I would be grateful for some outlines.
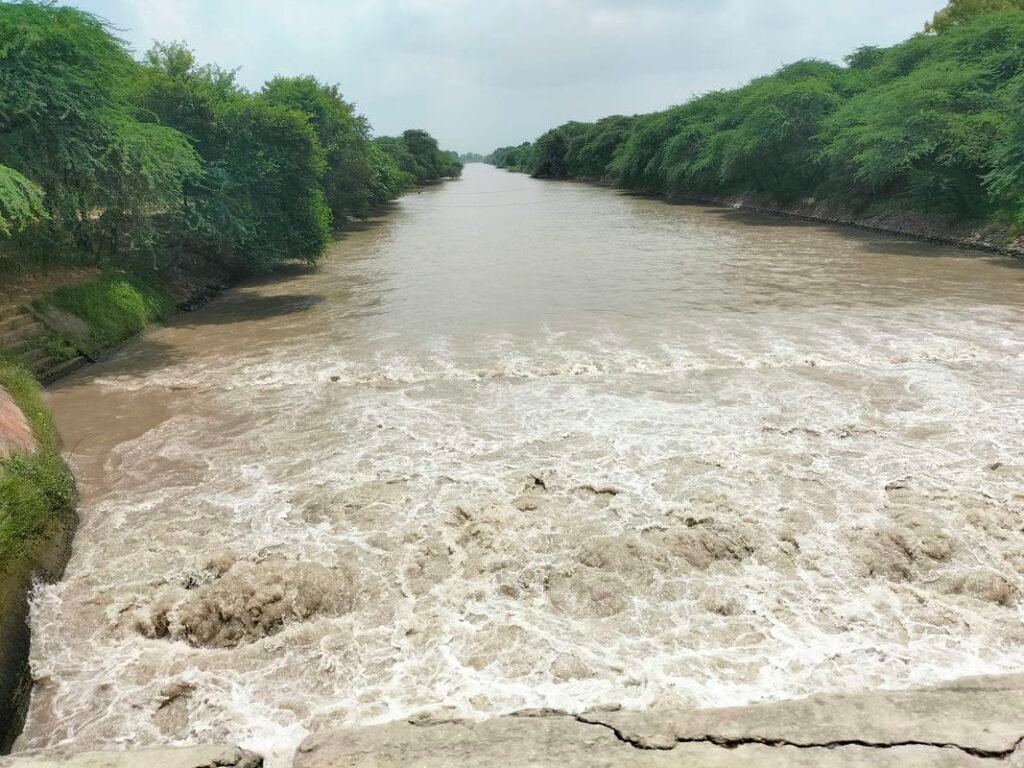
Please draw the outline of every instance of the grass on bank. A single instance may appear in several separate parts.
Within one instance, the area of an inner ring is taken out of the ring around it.
[[[137,278],[121,274],[110,274],[93,281],[63,287],[32,303],[43,315],[54,309],[73,315],[88,324],[88,332],[69,341],[90,356],[121,343],[154,322],[168,318],[175,310],[175,303],[167,292]]]
[[[26,368],[9,357],[0,356],[0,383],[10,394],[29,422],[38,447],[33,454],[19,454],[0,460],[0,575],[7,573],[32,554],[35,546],[74,506],[76,499],[74,480],[60,453],[56,430],[49,410],[43,400],[40,386]]]

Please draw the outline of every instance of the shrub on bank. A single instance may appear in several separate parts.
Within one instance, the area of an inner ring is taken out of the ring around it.
[[[73,345],[91,357],[103,350],[121,343],[154,322],[168,318],[175,310],[174,302],[166,292],[142,281],[125,275],[108,275],[91,282],[63,287],[34,303],[35,308],[43,314],[52,316],[54,310],[71,315],[85,322],[87,329],[81,334],[69,328],[65,331]]]
[[[15,362],[0,357],[0,385],[6,389],[29,421],[38,449],[32,454],[16,454],[0,461],[0,575],[5,574],[32,555],[35,545],[72,510],[77,498],[73,478],[60,454],[56,431],[49,411],[42,399],[40,387],[28,370]]]

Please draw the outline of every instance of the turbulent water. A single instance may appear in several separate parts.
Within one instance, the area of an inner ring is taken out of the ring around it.
[[[306,732],[325,726],[384,722],[430,709],[476,718],[539,705],[576,710],[614,703],[633,708],[731,704],[874,686],[900,686],[1024,667],[1024,458],[1023,265],[1005,259],[888,237],[718,209],[675,206],[588,186],[541,181],[471,165],[464,179],[407,196],[392,211],[339,239],[322,265],[243,287],[127,346],[117,357],[63,382],[50,396],[83,489],[82,523],[65,581],[39,590],[33,609],[35,693],[21,748],[68,743],[84,747],[211,741],[239,742],[284,763]]]

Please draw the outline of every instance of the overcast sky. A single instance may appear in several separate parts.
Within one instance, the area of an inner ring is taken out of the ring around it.
[[[711,89],[733,86],[795,60],[812,57],[838,61],[860,45],[889,45],[918,32],[944,0],[531,0],[77,0],[71,3],[108,19],[139,54],[155,41],[186,40],[203,61],[239,69],[240,83],[255,90],[272,75],[310,74],[341,85],[343,93],[370,119],[376,134],[392,134],[413,126],[431,131],[446,148],[480,152],[534,138],[546,129],[571,119],[590,120],[610,114],[630,114],[664,108]]]

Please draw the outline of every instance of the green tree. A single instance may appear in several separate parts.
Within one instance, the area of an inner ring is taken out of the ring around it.
[[[1017,77],[1008,89],[1005,97],[1008,115],[1006,131],[1002,139],[993,144],[990,164],[992,169],[986,176],[984,181],[986,188],[1002,210],[1006,211],[1020,226],[1024,228],[1024,77]]]
[[[112,36],[103,22],[84,12],[43,3],[0,4],[0,156],[0,160],[44,190],[48,215],[47,248],[54,249],[53,239],[101,254],[135,250],[153,245],[152,217],[138,214],[176,209],[184,180],[198,171],[198,158],[182,135],[170,128],[142,125],[134,116],[130,86],[139,69],[119,40]]]
[[[219,151],[212,159],[228,179],[218,191],[217,206],[229,209],[231,219],[236,222],[235,241],[250,268],[260,270],[286,259],[298,259],[313,262],[319,258],[330,237],[330,211],[320,184],[325,170],[324,154],[314,130],[304,114],[255,99],[248,99],[225,106],[217,121]]]
[[[306,114],[317,133],[318,139],[324,150],[326,167],[323,185],[327,200],[336,222],[342,222],[348,217],[365,215],[376,202],[370,193],[371,178],[374,171],[369,152],[369,129],[366,119],[356,114],[352,105],[344,101],[336,85],[327,85],[308,77],[274,78],[263,87],[262,96],[268,101]]]
[[[35,184],[13,169],[0,165],[0,235],[7,236],[22,230],[28,225],[44,218],[46,214],[43,204],[43,191]]]
[[[847,58],[845,68],[821,61],[801,61],[735,89],[708,93],[665,111],[630,118],[610,117],[592,124],[568,123],[546,132],[533,144],[499,148],[488,159],[496,165],[558,178],[608,178],[620,186],[685,199],[711,199],[750,194],[779,204],[800,198],[827,200],[852,209],[881,207],[940,213],[953,217],[1015,219],[1024,226],[1024,61],[1024,12],[1015,8],[952,3],[949,22],[939,34],[920,34],[890,48],[863,47]]]
[[[570,140],[566,156],[566,162],[573,176],[595,180],[607,178],[610,166],[616,152],[629,135],[636,119],[617,115],[604,118],[586,126],[584,130]]]
[[[1008,107],[1014,102],[1007,89],[1021,76],[1020,40],[1024,38],[1024,13],[999,16],[985,16],[950,29],[936,37],[919,36],[886,52],[875,66],[883,75],[878,84],[855,95],[825,123],[821,135],[822,157],[830,166],[835,191],[867,202],[882,195],[913,208],[980,218],[992,214],[997,206],[986,190],[985,179],[992,170],[993,147],[1005,145],[1009,122]],[[914,62],[908,71],[906,61]]]
[[[411,175],[418,184],[426,184],[435,182],[443,178],[456,178],[461,174],[463,166],[455,152],[441,150],[436,139],[427,132],[419,129],[406,130],[400,137],[381,137],[376,140],[377,145],[389,155],[400,170]]]
[[[740,90],[716,129],[720,179],[724,188],[758,192],[779,201],[788,201],[813,188],[821,180],[821,172],[814,161],[817,151],[814,141],[823,121],[842,104],[843,71],[838,67],[824,62],[806,61],[785,67],[773,76],[756,80]]]
[[[245,92],[237,86],[233,72],[214,66],[198,66],[193,53],[182,43],[157,44],[146,56],[146,71],[138,89],[137,100],[144,116],[186,132],[203,159],[202,174],[186,185],[183,245],[192,241],[221,260],[249,271],[264,271],[280,261],[293,258],[316,261],[329,239],[331,212],[325,201],[326,158],[310,112],[273,103],[274,99]],[[322,98],[313,79],[295,79],[296,89]],[[290,84],[281,80],[278,101],[283,103]],[[362,179],[364,189],[370,181]]]
[[[497,149],[485,158],[485,161],[499,168],[520,171],[526,171],[532,164],[533,143],[525,142],[517,146],[508,146]]]
[[[942,32],[954,26],[970,21],[979,16],[990,14],[1024,10],[1024,0],[950,0],[947,6],[937,12],[931,21],[927,23],[925,29],[929,32]]]

